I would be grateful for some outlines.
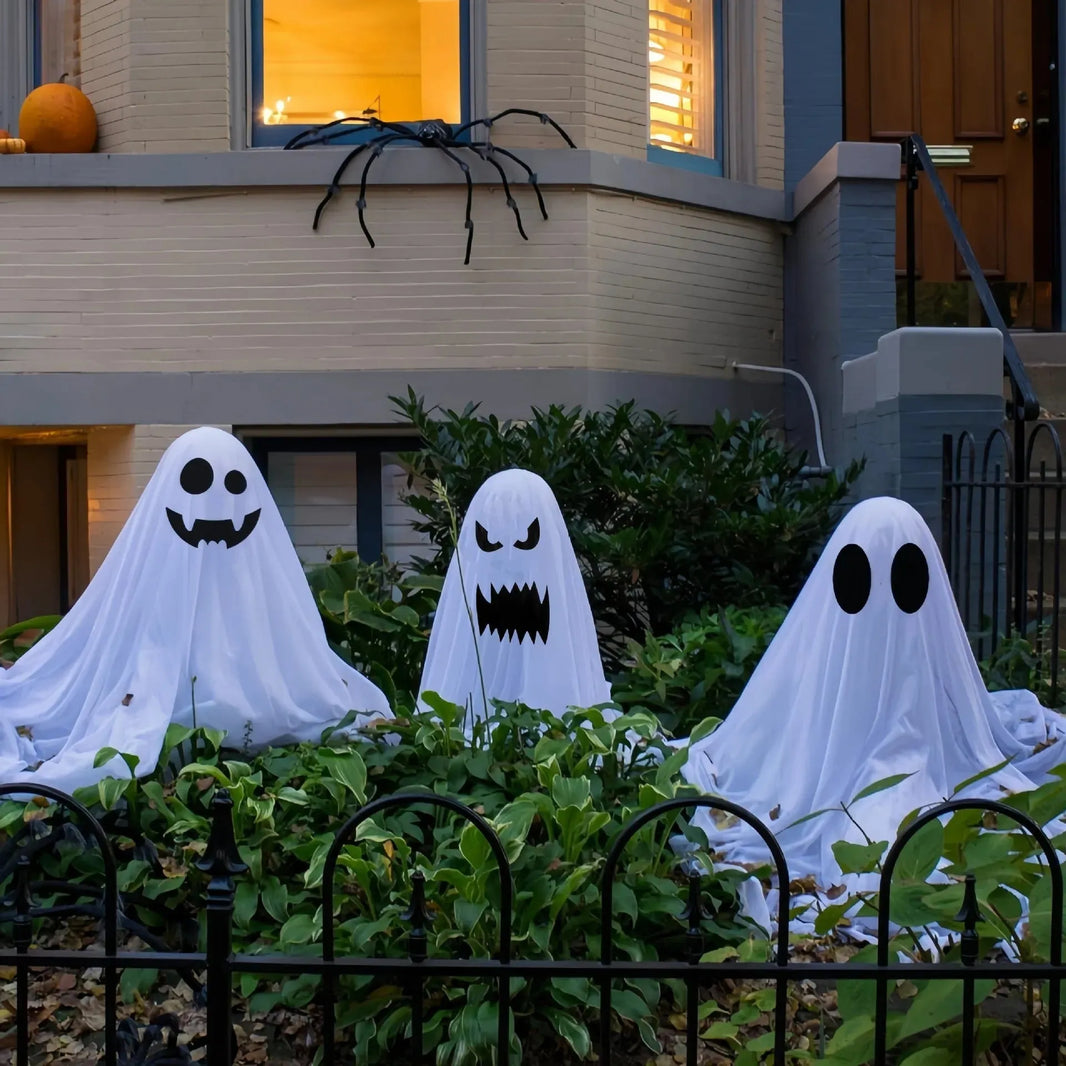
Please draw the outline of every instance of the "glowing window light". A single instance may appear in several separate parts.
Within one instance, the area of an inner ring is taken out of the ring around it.
[[[649,33],[648,48],[649,82],[648,101],[649,139],[652,144],[671,150],[711,156],[714,144],[713,65],[711,59],[714,55],[712,0],[649,0]]]

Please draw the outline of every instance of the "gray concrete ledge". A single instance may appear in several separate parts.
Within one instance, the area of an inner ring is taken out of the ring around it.
[[[195,154],[138,154],[16,155],[0,157],[0,189],[113,188],[196,188],[307,186],[325,188],[349,148],[326,147],[289,151],[267,149]],[[785,192],[640,160],[596,151],[563,149],[517,149],[515,153],[536,172],[539,183],[546,187],[571,186],[601,189],[771,220],[786,220]],[[441,152],[409,147],[387,149],[370,171],[371,185],[431,185],[463,183],[461,170]],[[467,151],[474,182],[498,185],[499,177],[495,169]],[[344,182],[358,185],[363,164],[361,157],[348,170]],[[516,185],[526,181],[525,173],[515,164],[501,160]]]
[[[1003,335],[995,328],[977,328],[903,327],[890,332],[879,339],[877,351],[842,363],[842,409],[844,414],[854,414],[903,397],[924,396],[989,396],[1001,405],[1003,365]]]
[[[22,373],[4,374],[0,398],[0,426],[53,426],[99,424],[216,424],[254,426],[388,425],[397,421],[388,396],[405,394],[409,385],[431,404],[458,409],[473,401],[502,418],[527,417],[531,406],[546,407],[552,403],[598,408],[636,398],[640,407],[674,413],[682,423],[696,425],[711,423],[720,408],[730,408],[736,416],[754,410],[766,413],[781,410],[781,382],[754,383],[735,377],[703,377],[574,368],[568,369],[388,371],[364,370],[320,372],[170,372]]]
[[[798,217],[832,185],[842,180],[880,180],[898,182],[900,178],[901,154],[900,146],[895,144],[855,142],[837,142],[797,184],[792,199],[790,218]]]

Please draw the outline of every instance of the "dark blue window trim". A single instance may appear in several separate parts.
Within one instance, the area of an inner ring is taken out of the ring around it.
[[[713,0],[712,14],[714,47],[713,64],[714,92],[714,128],[715,132],[713,156],[694,155],[689,153],[671,150],[657,145],[649,144],[647,148],[647,161],[672,166],[679,169],[718,176],[723,176],[723,152],[724,94],[722,53],[723,31],[722,0]]]
[[[297,124],[266,125],[260,121],[263,105],[263,0],[250,0],[249,24],[251,84],[251,99],[248,104],[251,111],[251,142],[253,147],[283,147],[296,133],[313,127]],[[460,36],[459,40],[460,52],[461,122],[470,120],[470,61],[471,55],[470,32],[470,0],[459,0]],[[377,131],[362,128],[332,142],[338,144],[358,144],[376,135]],[[412,124],[438,116],[411,116],[398,121]]]
[[[417,450],[422,446],[419,436],[356,437],[284,437],[252,436],[243,440],[269,486],[269,454],[273,452],[300,453],[326,453],[347,452],[356,454],[356,551],[365,562],[379,562],[383,552],[383,504],[381,480],[381,454]]]

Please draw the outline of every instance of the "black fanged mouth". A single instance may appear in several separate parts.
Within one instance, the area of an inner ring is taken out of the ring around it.
[[[246,539],[256,527],[260,514],[260,509],[247,513],[239,529],[229,519],[195,519],[190,529],[186,529],[181,515],[167,507],[166,512],[171,527],[182,541],[195,548],[201,543],[222,542],[228,549],[238,545]]]
[[[490,588],[490,598],[486,599],[479,586],[476,593],[476,604],[479,633],[483,633],[487,629],[502,640],[517,635],[519,644],[527,635],[534,644],[538,635],[546,645],[549,628],[549,596],[546,590],[542,598],[535,584],[519,586],[515,583],[512,587]]]

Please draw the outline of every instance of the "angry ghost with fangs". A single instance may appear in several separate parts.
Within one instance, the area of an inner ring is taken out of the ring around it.
[[[514,701],[560,714],[570,707],[590,707],[610,700],[610,688],[604,676],[593,619],[578,564],[557,501],[545,480],[531,472],[514,468],[491,476],[475,494],[459,533],[457,549],[449,565],[428,648],[420,692],[432,691],[467,709],[466,727],[469,734],[475,719],[487,716],[493,700]]]

